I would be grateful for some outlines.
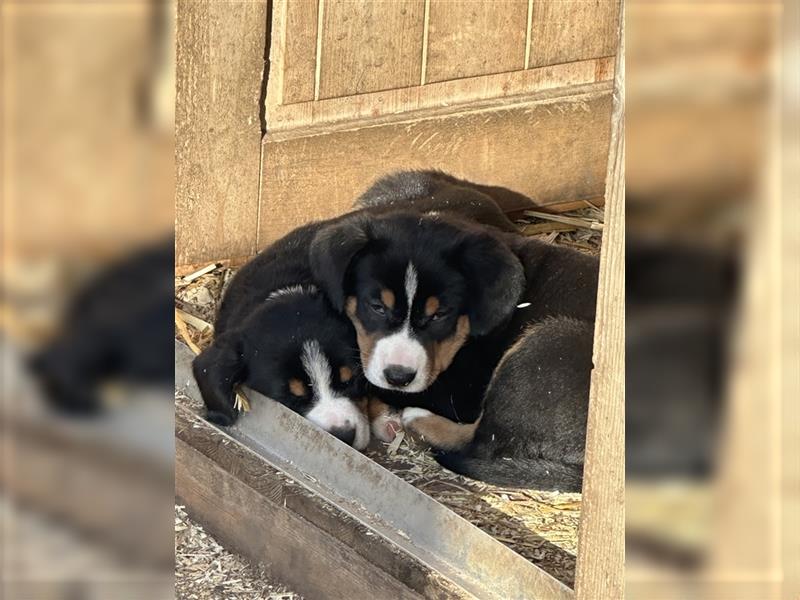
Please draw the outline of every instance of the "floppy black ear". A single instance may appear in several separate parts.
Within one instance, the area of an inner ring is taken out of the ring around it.
[[[457,247],[457,258],[462,274],[467,278],[470,327],[471,335],[479,336],[487,334],[509,317],[515,309],[524,290],[525,282],[524,270],[521,263],[514,253],[503,243],[489,233],[470,233],[463,238]]]
[[[238,412],[234,405],[234,387],[244,379],[246,372],[246,366],[241,350],[241,341],[238,334],[231,332],[221,335],[193,361],[193,372],[207,409],[207,419],[214,423],[225,426],[233,424],[238,417]]]
[[[355,216],[330,225],[319,232],[312,241],[310,249],[310,260],[313,277],[321,287],[336,310],[340,312],[344,310],[344,281],[347,270],[355,254],[365,247],[370,238],[368,221],[361,216]]]

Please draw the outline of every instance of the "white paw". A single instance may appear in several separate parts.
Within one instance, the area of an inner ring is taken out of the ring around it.
[[[385,443],[389,443],[393,441],[398,433],[403,429],[399,412],[392,411],[381,415],[373,419],[371,423],[371,429],[374,436]]]
[[[433,416],[435,415],[429,410],[417,407],[408,407],[403,410],[402,417],[402,422],[404,426],[407,426],[417,419]]]

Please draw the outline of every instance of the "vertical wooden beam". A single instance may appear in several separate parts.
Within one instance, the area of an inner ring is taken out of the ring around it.
[[[179,0],[177,38],[177,90],[175,124],[176,146],[176,261],[178,265],[253,254],[256,248],[261,137],[260,106],[267,34],[267,0]]]
[[[624,444],[625,294],[625,207],[624,22],[620,19],[620,42],[617,60],[605,200],[605,225],[600,261],[593,362],[587,432],[581,518],[576,573],[576,598],[580,600],[624,598]]]

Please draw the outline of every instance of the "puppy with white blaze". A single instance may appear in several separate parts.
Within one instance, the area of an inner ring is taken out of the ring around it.
[[[312,242],[310,254],[314,278],[332,302],[353,323],[366,379],[374,387],[369,393],[387,405],[386,412],[369,404],[374,436],[389,440],[399,425],[424,438],[435,450],[440,463],[456,472],[494,483],[544,489],[577,490],[581,488],[598,262],[596,258],[519,235],[482,208],[477,217],[472,202],[492,202],[483,188],[435,172],[413,172],[393,175],[379,182],[358,203],[365,208],[323,228]],[[493,228],[483,224],[482,214],[491,217]],[[397,410],[395,421],[386,415]]]
[[[233,404],[236,385],[245,385],[299,413],[324,430],[361,451],[368,445],[370,437],[363,377],[359,363],[355,334],[349,321],[332,308],[325,296],[313,283],[308,262],[308,245],[323,223],[316,223],[297,229],[265,250],[241,269],[233,279],[222,301],[215,325],[215,340],[194,361],[193,370],[207,408],[207,419],[222,425],[230,425],[240,416]]]

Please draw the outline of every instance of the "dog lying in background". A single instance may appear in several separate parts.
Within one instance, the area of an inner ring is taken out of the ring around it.
[[[104,410],[102,387],[109,382],[170,388],[174,381],[173,304],[174,240],[170,238],[142,249],[108,266],[91,279],[71,300],[64,315],[58,335],[29,358],[28,367],[41,386],[44,398],[50,407],[61,413],[84,417],[98,414]]]
[[[478,187],[436,172],[398,173],[377,183],[357,203],[379,212],[357,211],[319,230],[311,245],[312,273],[336,310],[348,316],[355,327],[363,371],[378,397],[388,405],[402,409],[402,425],[425,438],[438,453],[438,461],[454,471],[489,482],[546,489],[579,490],[581,486],[597,279],[597,259],[574,251],[528,239],[503,227],[478,226],[473,216],[436,204],[436,196],[485,195]],[[393,427],[379,409],[372,410],[376,434]]]

